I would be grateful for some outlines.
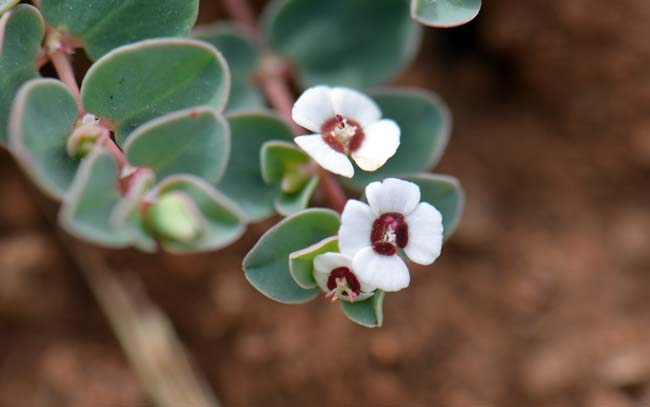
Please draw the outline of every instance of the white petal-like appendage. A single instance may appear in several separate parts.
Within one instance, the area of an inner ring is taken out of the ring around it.
[[[341,267],[346,267],[352,270],[352,259],[349,257],[339,253],[329,252],[316,256],[314,259],[314,277],[318,285],[324,292],[328,292],[327,281],[332,270]]]
[[[393,120],[383,119],[369,126],[365,130],[365,137],[359,149],[352,153],[352,157],[361,169],[367,171],[374,171],[382,167],[386,162],[390,158],[395,154],[400,144],[400,128]]]
[[[408,242],[404,251],[411,261],[423,265],[427,265],[431,264],[437,259],[441,252],[443,237],[443,230],[442,217],[439,211],[430,204],[424,202],[419,204],[413,212],[406,217],[406,221],[408,225]]]
[[[367,247],[356,254],[353,259],[353,268],[358,279],[365,284],[376,287],[388,292],[398,291],[409,286],[410,281],[410,276],[409,271],[405,263],[398,255],[388,256],[377,254],[372,247]]]
[[[322,167],[330,172],[350,178],[354,176],[354,169],[350,160],[346,155],[338,152],[331,148],[323,139],[321,135],[310,135],[306,136],[299,136],[294,139],[295,143],[309,155]]]
[[[345,118],[351,119],[357,121],[364,129],[377,121],[381,118],[381,111],[377,104],[370,98],[364,94],[353,89],[341,87],[331,88],[331,96],[332,104],[335,114],[339,114]]]
[[[372,227],[375,217],[368,205],[357,200],[348,200],[341,215],[341,225],[338,232],[339,242],[339,246],[341,253],[351,257],[355,255],[358,251],[372,245],[370,238]]]
[[[365,194],[368,202],[372,210],[377,214],[392,212],[400,213],[406,216],[415,209],[420,200],[421,196],[419,187],[413,183],[393,178],[389,178],[379,182],[374,182],[368,185],[365,190]]]
[[[305,90],[295,103],[292,110],[292,117],[295,122],[301,126],[317,133],[321,132],[322,125],[328,120],[335,116],[331,96],[331,88],[324,86],[317,86]]]
[[[347,267],[350,271],[354,273],[352,266],[352,259],[340,253],[329,252],[318,256],[314,259],[314,277],[318,285],[324,293],[330,291],[327,284],[331,271],[340,267]],[[362,301],[372,296],[374,289],[373,287],[366,285],[360,281],[362,293],[361,291],[354,301]],[[349,301],[349,298],[343,296],[339,299]]]

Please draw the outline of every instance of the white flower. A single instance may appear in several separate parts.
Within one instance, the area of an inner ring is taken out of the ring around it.
[[[352,266],[360,282],[387,291],[397,291],[407,287],[410,281],[408,268],[398,253],[401,248],[411,261],[424,265],[432,264],[440,254],[443,236],[442,216],[438,210],[430,204],[420,201],[420,189],[416,184],[397,179],[386,179],[382,182],[373,182],[366,187],[365,194],[369,205],[356,200],[349,200],[343,210],[339,232],[339,244],[341,253],[353,258]]]
[[[332,300],[340,299],[351,302],[362,301],[372,296],[374,288],[360,282],[354,273],[352,267],[352,259],[339,253],[331,252],[319,255],[314,260],[314,277],[319,287],[326,293],[326,297],[332,297]]]
[[[306,90],[295,103],[292,112],[294,122],[318,134],[295,137],[295,142],[323,168],[333,173],[348,177],[354,176],[354,170],[348,156],[352,157],[360,168],[366,171],[375,171],[385,164],[387,160],[395,154],[400,143],[400,129],[394,121],[381,118],[381,111],[375,102],[365,95],[352,89],[339,87],[316,86]]]

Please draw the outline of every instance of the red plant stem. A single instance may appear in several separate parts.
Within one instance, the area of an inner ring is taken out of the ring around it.
[[[116,159],[120,168],[124,167],[127,163],[126,159],[123,152],[111,138],[110,136],[110,132],[108,129],[104,129],[102,134],[99,139],[99,142],[103,144]]]
[[[334,176],[322,168],[319,167],[320,186],[325,193],[333,209],[340,213],[342,213],[347,201],[347,196]]]
[[[78,110],[80,118],[85,113],[81,101],[80,91],[74,73],[72,66],[68,57],[65,53],[60,50],[56,50],[48,54],[59,77],[72,93],[77,103]]]
[[[276,75],[264,74],[262,78],[262,86],[265,94],[270,104],[280,113],[287,123],[289,123],[293,131],[297,135],[304,134],[304,130],[292,120],[292,111],[294,100],[288,85],[282,76]]]
[[[290,125],[296,135],[304,134],[304,130],[292,120],[292,108],[295,101],[287,81],[288,71],[285,66],[272,56],[268,56],[262,63],[261,80],[263,90],[270,104],[277,110]],[[327,197],[330,205],[341,213],[347,201],[347,196],[334,176],[319,166],[318,171],[321,188]],[[253,10],[248,0],[224,0],[224,4],[231,16],[243,26],[250,30],[254,36],[261,36],[255,19]]]
[[[250,4],[247,0],[223,0],[223,3],[229,14],[247,30],[254,35],[257,31],[257,24],[255,14]]]

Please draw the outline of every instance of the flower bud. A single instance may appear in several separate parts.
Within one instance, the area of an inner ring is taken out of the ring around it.
[[[163,195],[155,202],[147,208],[145,216],[145,222],[155,236],[161,239],[183,243],[191,243],[200,237],[204,230],[204,220],[200,211],[190,197],[184,193],[179,191],[173,191]]]

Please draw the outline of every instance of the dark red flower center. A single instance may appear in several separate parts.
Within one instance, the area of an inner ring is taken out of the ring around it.
[[[383,214],[373,222],[370,238],[375,252],[381,255],[391,256],[397,253],[397,248],[403,248],[407,246],[408,242],[408,225],[405,221],[404,216],[400,213],[395,213],[392,212]]]
[[[323,140],[334,150],[344,154],[348,154],[359,149],[365,137],[362,127],[359,123],[351,119],[345,118],[340,115],[336,115],[325,122],[321,128]]]
[[[330,290],[337,290],[341,281],[343,281],[347,284],[347,288],[354,293],[358,295],[362,289],[358,280],[348,267],[339,267],[331,271],[327,281],[327,288]],[[340,295],[347,295],[344,290]]]

